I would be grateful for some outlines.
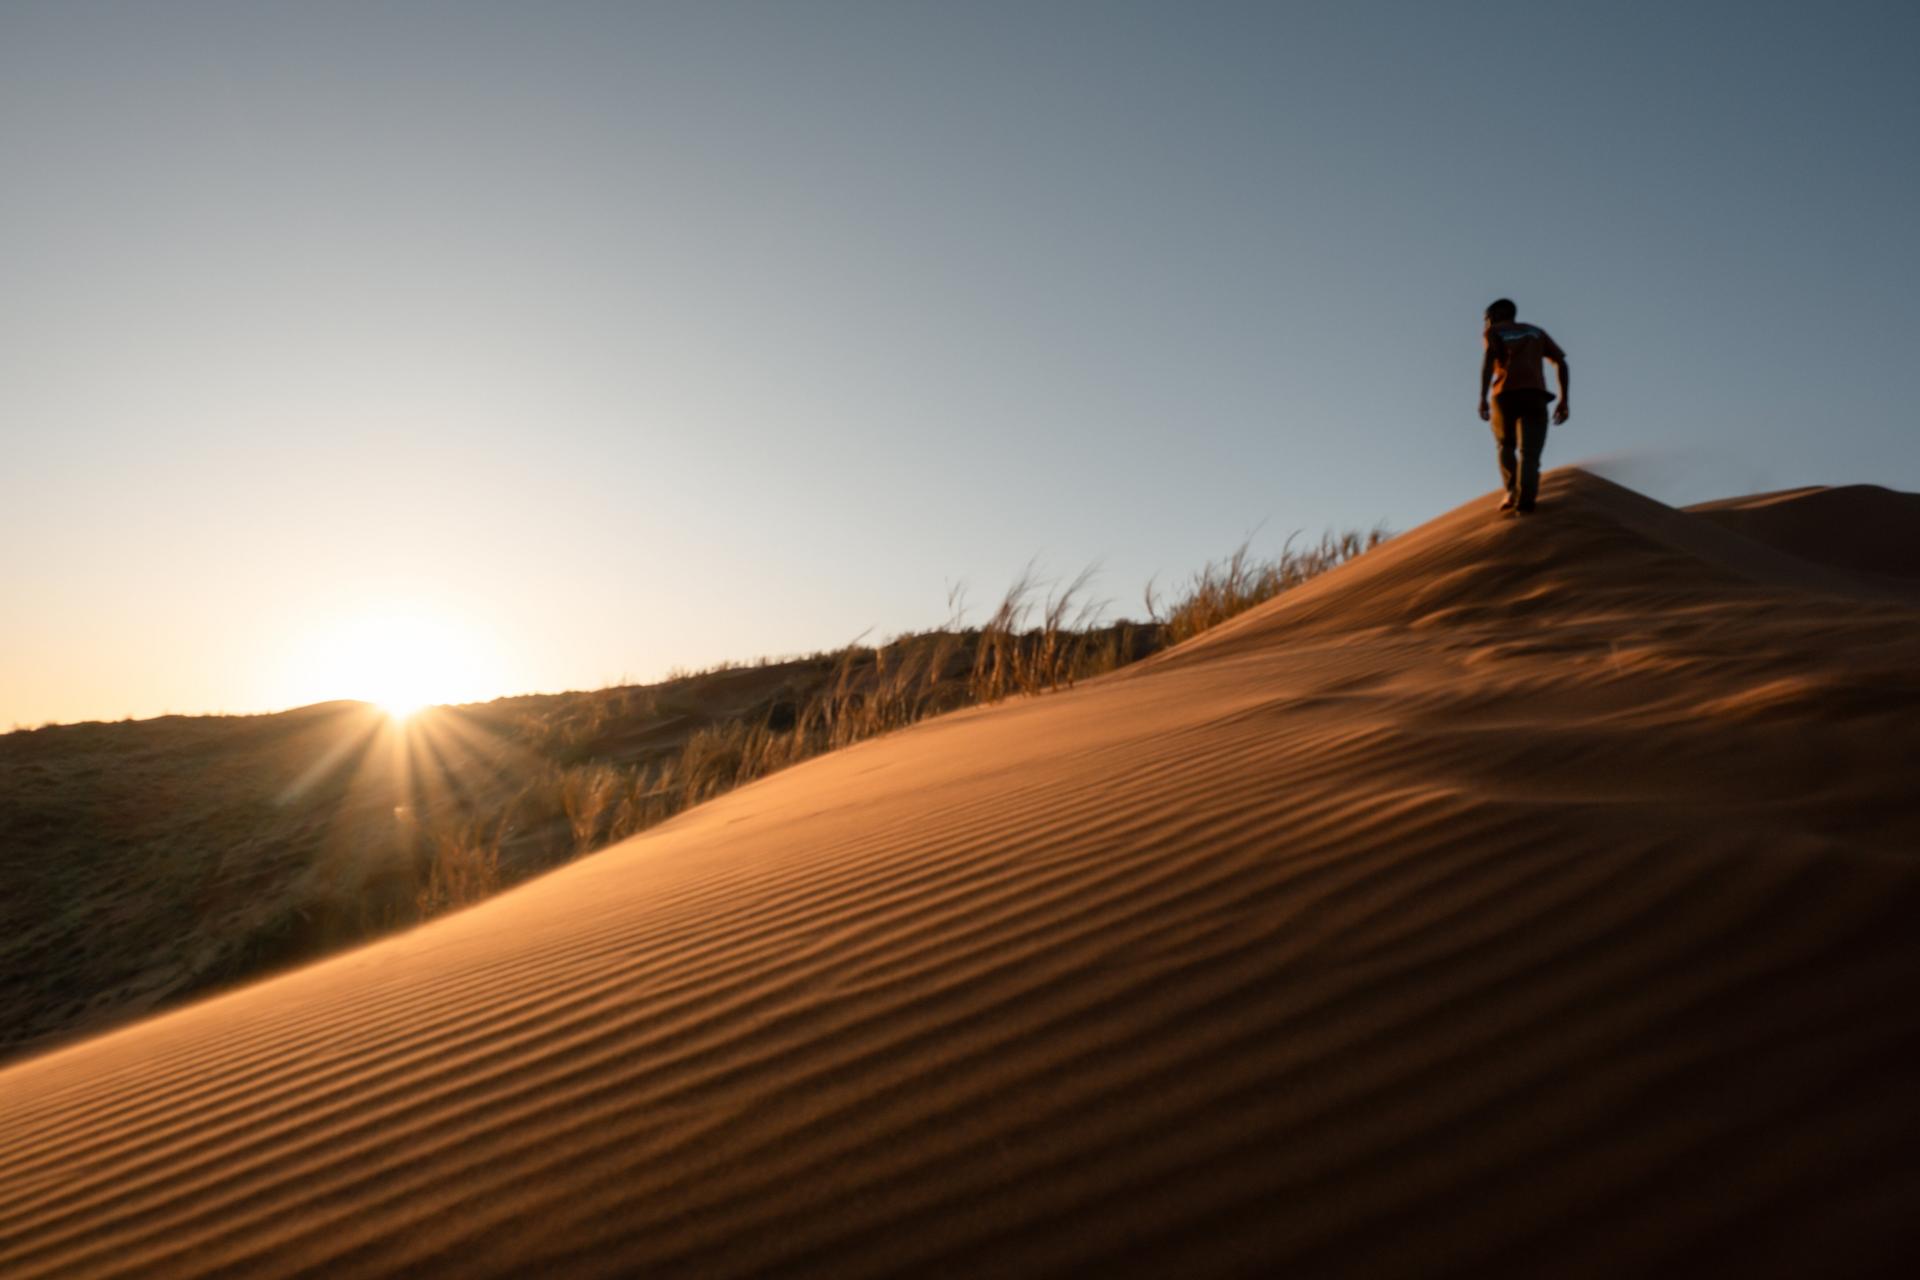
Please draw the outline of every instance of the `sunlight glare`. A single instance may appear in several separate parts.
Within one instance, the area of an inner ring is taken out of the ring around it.
[[[302,684],[314,689],[319,698],[352,698],[379,706],[395,724],[402,724],[426,707],[496,696],[500,692],[499,675],[477,635],[419,607],[402,606],[372,610],[310,635],[302,661]]]
[[[425,702],[412,699],[383,699],[378,700],[377,704],[393,722],[403,724],[425,707]]]

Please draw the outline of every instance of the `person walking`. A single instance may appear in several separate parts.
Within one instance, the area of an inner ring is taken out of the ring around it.
[[[1484,315],[1484,355],[1480,378],[1479,416],[1490,423],[1498,446],[1498,460],[1506,495],[1499,509],[1506,514],[1529,514],[1534,510],[1539,480],[1540,462],[1548,430],[1548,406],[1555,398],[1546,388],[1542,360],[1553,361],[1559,385],[1559,402],[1552,414],[1553,424],[1564,424],[1570,415],[1567,355],[1546,331],[1534,325],[1517,322],[1516,303],[1502,297],[1488,306]]]

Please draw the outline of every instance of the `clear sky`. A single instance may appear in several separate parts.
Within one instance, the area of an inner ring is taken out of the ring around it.
[[[1503,293],[1570,351],[1574,418],[1549,440],[1549,465],[1604,457],[1621,480],[1672,503],[1803,484],[1867,481],[1920,490],[1920,443],[1903,371],[1920,335],[1919,6],[1901,3],[1104,3],[881,0],[653,3],[0,3],[0,724],[292,706],[399,681],[438,701],[581,687],[937,625],[959,580],[981,612],[1031,557],[1061,576],[1099,560],[1113,614],[1138,616],[1141,585],[1177,579],[1253,532],[1265,552],[1295,529],[1417,523],[1497,485],[1489,434],[1475,415],[1481,309]]]

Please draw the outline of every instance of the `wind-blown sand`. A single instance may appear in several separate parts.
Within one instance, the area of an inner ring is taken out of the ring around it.
[[[1179,649],[1071,692],[957,714],[793,768],[468,912],[319,965],[0,1070],[0,1275],[383,1274],[1298,1273],[1858,1272],[1913,1263],[1920,1232],[1920,593],[1881,562],[1832,563],[1851,509],[1816,492],[1774,496],[1763,542],[1732,521],[1672,510],[1581,471],[1556,472],[1532,521],[1501,521],[1481,498]],[[1920,547],[1913,499],[1871,490],[1892,524],[1865,536]]]

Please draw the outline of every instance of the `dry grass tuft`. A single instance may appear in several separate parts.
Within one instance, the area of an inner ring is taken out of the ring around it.
[[[1163,609],[1151,583],[1147,588],[1145,602],[1149,616],[1163,628],[1163,644],[1170,648],[1382,544],[1390,535],[1382,526],[1365,533],[1324,534],[1318,544],[1296,550],[1291,536],[1278,556],[1260,562],[1250,558],[1250,542],[1243,542],[1226,560],[1209,563],[1191,579],[1183,596]]]
[[[499,820],[468,819],[432,836],[431,854],[413,902],[415,919],[424,919],[481,901],[497,892],[501,886],[500,847],[504,824]]]
[[[1032,694],[1072,686],[1077,680],[1111,669],[1131,656],[1133,625],[1124,622],[1111,629],[1095,626],[1102,607],[1086,602],[1083,595],[1095,571],[1091,566],[1058,591],[1048,591],[1036,609],[1034,599],[1040,588],[1031,565],[1013,583],[979,634],[968,688],[972,702],[994,702],[1016,693]]]

